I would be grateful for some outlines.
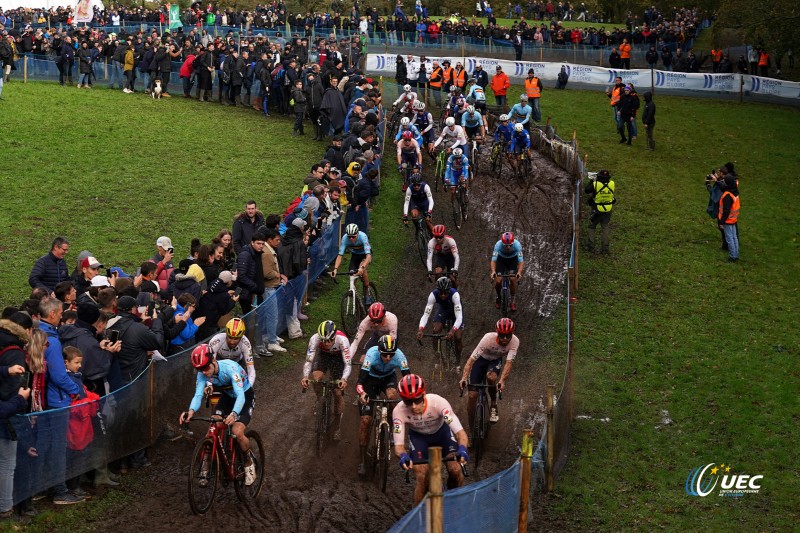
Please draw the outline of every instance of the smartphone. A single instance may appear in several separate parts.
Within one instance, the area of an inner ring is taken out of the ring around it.
[[[32,383],[33,375],[31,372],[24,372],[20,377],[20,388],[29,389],[32,387]]]
[[[116,343],[119,339],[119,331],[115,330],[110,330],[108,333],[108,338],[111,343]]]
[[[234,296],[236,297],[240,296],[241,292],[242,292],[242,288],[241,287],[237,287],[234,292]]]
[[[174,253],[174,248],[170,247],[172,248],[168,248],[168,252],[170,253]]]
[[[141,267],[137,267],[134,278],[135,277],[137,277],[141,275]]]
[[[155,308],[155,303],[156,302],[152,301],[148,304],[147,309],[147,315],[145,316],[149,317],[152,316],[153,313]]]
[[[111,269],[106,269],[106,277],[110,279],[113,277]]]

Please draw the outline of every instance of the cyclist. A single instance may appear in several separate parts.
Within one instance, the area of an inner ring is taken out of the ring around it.
[[[494,247],[490,265],[491,269],[490,278],[494,280],[497,295],[496,300],[496,308],[500,308],[501,299],[500,295],[502,284],[502,279],[496,275],[498,272],[502,274],[515,274],[510,279],[511,312],[517,310],[515,298],[518,282],[522,275],[522,271],[524,266],[524,261],[521,243],[515,239],[514,234],[510,232],[504,232]]]
[[[398,98],[392,105],[393,108],[398,108],[396,107],[401,106],[399,111],[401,114],[407,112],[411,110],[414,102],[417,101],[418,96],[417,93],[412,91],[412,87],[408,84],[403,86],[403,91]]]
[[[423,140],[418,128],[411,123],[411,119],[408,117],[403,117],[400,122],[400,127],[395,137],[394,143],[398,144],[403,137],[403,134],[409,131],[413,134],[413,138],[417,143],[418,145],[422,146]]]
[[[397,347],[396,338],[391,335],[385,335],[379,338],[377,345],[369,349],[362,364],[356,389],[361,404],[360,409],[359,443],[361,460],[357,470],[360,476],[366,475],[366,451],[373,414],[369,399],[378,399],[382,391],[388,400],[398,400],[396,376],[397,368],[404,377],[410,373],[406,356]]]
[[[466,98],[468,102],[474,102],[475,107],[485,113],[486,111],[486,97],[484,88],[477,84],[477,79],[472,77],[469,81],[471,86],[467,94]]]
[[[422,157],[419,143],[413,137],[413,133],[407,130],[402,133],[402,137],[400,141],[397,145],[397,156],[398,170],[404,176],[403,190],[408,186],[405,182],[405,174],[403,174],[403,169],[421,169],[422,163]]]
[[[225,330],[212,336],[208,343],[209,350],[216,360],[232,360],[236,362],[245,369],[251,386],[255,383],[256,374],[251,345],[248,338],[244,336],[245,328],[244,321],[240,318],[233,318],[227,322]]]
[[[524,128],[522,124],[518,123],[514,125],[514,131],[512,135],[511,141],[508,147],[507,152],[509,160],[515,170],[518,160],[516,156],[522,153],[529,154],[530,144],[530,137],[528,132]]]
[[[327,371],[329,380],[338,380],[338,388],[334,391],[333,418],[332,422],[333,434],[332,440],[336,442],[341,441],[341,420],[344,408],[344,390],[347,385],[347,380],[351,372],[351,359],[350,344],[345,334],[337,330],[334,321],[326,320],[319,325],[317,332],[309,340],[301,383],[303,390],[307,389],[310,383],[309,377],[316,381],[321,380]],[[314,383],[314,389],[319,401],[322,394],[322,386],[318,383]]]
[[[379,302],[375,302],[370,307],[368,311],[368,316],[364,318],[360,324],[356,335],[351,344],[351,353],[354,357],[358,351],[359,345],[368,332],[370,336],[364,347],[365,353],[370,348],[376,345],[379,338],[384,335],[389,335],[397,339],[398,317],[393,313],[386,311],[385,306]],[[358,363],[362,364],[364,360],[364,355],[362,355]]]
[[[456,124],[456,119],[452,117],[448,117],[445,122],[445,127],[434,144],[435,149],[444,139],[446,136],[449,140],[453,140],[453,144],[447,148],[447,153],[449,153],[453,150],[459,147],[466,147],[467,143],[466,135],[463,128]]]
[[[428,479],[428,447],[441,446],[443,458],[454,455],[462,463],[466,463],[469,459],[467,452],[468,436],[461,423],[447,400],[437,394],[426,394],[426,387],[423,378],[415,374],[409,374],[401,379],[397,390],[403,402],[397,404],[392,412],[394,430],[393,437],[396,455],[400,458],[400,465],[405,471],[413,468],[417,481],[414,493],[414,505],[418,504],[426,494],[429,483]],[[445,462],[448,473],[448,488],[455,488],[463,485],[464,477],[459,465],[454,461]],[[406,428],[411,445],[410,455],[405,446]]]
[[[479,146],[485,136],[485,132],[488,126],[484,117],[476,109],[474,105],[468,105],[466,112],[462,115],[461,124],[465,131],[468,140],[475,140]]]
[[[501,142],[505,144],[510,142],[514,130],[513,125],[509,124],[509,116],[506,114],[501,114],[499,118],[499,123],[495,131],[494,136],[494,143]]]
[[[460,89],[453,84],[450,88],[450,97],[448,101],[448,112],[450,117],[457,119],[467,105],[466,98],[460,93]]]
[[[426,111],[426,107],[424,102],[418,101],[414,105],[414,114],[411,120],[412,125],[416,126],[422,136],[422,145],[430,155],[432,154],[435,135],[434,124],[432,114]]]
[[[365,298],[365,305],[369,305],[372,303],[368,292],[369,282],[367,269],[372,259],[371,245],[366,234],[360,231],[357,225],[351,223],[346,226],[344,235],[341,242],[338,256],[335,261],[334,267],[330,274],[332,278],[335,277],[344,255],[347,250],[351,250],[351,257],[348,271],[356,273],[361,279],[364,290]]]
[[[446,235],[446,227],[440,224],[433,227],[432,232],[432,237],[428,243],[428,250],[426,263],[429,282],[438,277],[447,270],[454,287],[456,283],[460,259],[456,243],[453,237]]]
[[[511,119],[515,124],[517,123],[522,124],[525,129],[529,131],[530,129],[530,123],[532,111],[532,107],[528,105],[528,96],[524,94],[520,96],[520,102],[512,107],[509,113]]]
[[[499,420],[496,398],[496,393],[503,390],[506,380],[510,374],[514,359],[519,348],[519,338],[514,334],[515,324],[510,318],[501,318],[496,324],[496,332],[485,334],[466,362],[459,385],[462,390],[470,383],[474,385],[483,383],[485,378],[487,384],[491,386],[488,390],[490,401],[490,414],[489,421],[496,424]],[[468,408],[470,427],[473,427],[475,406],[477,402],[478,390],[471,386],[468,398]],[[499,381],[498,376],[503,361],[503,357],[507,357]]]
[[[253,485],[256,476],[255,465],[249,452],[250,446],[249,440],[245,435],[246,428],[253,415],[254,405],[254,391],[242,367],[232,360],[215,360],[207,344],[200,344],[194,348],[190,357],[192,366],[198,370],[194,395],[188,410],[180,415],[179,424],[183,425],[191,420],[193,416],[200,407],[203,396],[213,391],[222,393],[216,408],[216,414],[224,416],[223,422],[230,427],[245,458],[245,485]],[[201,477],[208,477],[208,466],[201,473]],[[207,485],[208,480],[201,480],[201,486]]]
[[[469,188],[471,181],[471,176],[469,170],[469,161],[467,157],[463,152],[462,148],[454,148],[452,155],[450,155],[447,161],[445,175],[445,183],[450,189],[451,197],[451,201],[455,199],[456,188],[459,181],[463,179],[465,183],[465,187]]]
[[[410,206],[412,219],[417,219],[421,216],[425,216],[425,222],[428,227],[428,231],[432,233],[433,228],[431,220],[434,201],[430,186],[422,180],[422,176],[418,173],[413,173],[409,180],[409,186],[406,191],[403,209],[403,221],[404,225],[408,226],[408,214]]]
[[[433,310],[434,304],[438,303],[437,311],[433,318],[433,333],[438,334],[442,332],[444,324],[449,321],[452,327],[446,334],[446,340],[454,340],[457,360],[460,361],[463,347],[462,342],[462,337],[464,325],[460,293],[452,285],[451,280],[447,277],[440,277],[436,283],[436,288],[429,294],[424,312],[420,320],[417,339],[422,340],[426,325]],[[435,348],[435,339],[433,339]]]

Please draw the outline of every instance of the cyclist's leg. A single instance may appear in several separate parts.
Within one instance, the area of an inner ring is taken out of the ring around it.
[[[469,377],[469,383],[474,384],[478,384],[482,383],[484,377],[487,360],[481,357],[479,357],[473,365]],[[477,389],[470,385],[468,388],[469,389],[468,398],[468,413],[470,428],[474,427],[475,408],[479,394]]]
[[[433,435],[427,435],[421,434],[409,429],[408,433],[409,437],[409,455],[412,461],[428,461],[428,446],[431,445]],[[424,497],[427,492],[428,486],[428,477],[429,473],[428,464],[417,464],[414,462],[413,468],[416,478],[416,484],[414,492],[414,505],[416,506]],[[446,424],[442,427],[450,428]]]
[[[361,463],[363,466],[366,462],[366,452],[368,444],[369,435],[374,413],[373,414],[372,404],[359,405],[360,413],[359,442]],[[364,389],[370,399],[378,397],[378,390],[376,390],[375,381],[371,376],[364,385]]]
[[[487,389],[491,400],[492,406],[494,406],[496,402],[496,396],[497,390],[495,386],[497,382],[502,364],[502,359],[498,359],[487,364],[485,377],[488,385],[492,386]]]
[[[459,365],[461,362],[463,347],[463,322],[462,325],[459,329],[455,331],[454,336],[454,341],[456,354]]]
[[[441,334],[443,327],[443,321],[439,318],[438,314],[434,318],[432,334]],[[434,350],[436,350],[437,342],[438,338],[432,338],[432,343]]]
[[[315,381],[321,380],[324,376],[324,370],[314,369],[311,374],[311,379]],[[322,385],[318,383],[313,383],[314,391],[318,400],[321,396],[322,392]],[[319,354],[316,359],[314,363],[316,367],[316,361],[322,359]]]

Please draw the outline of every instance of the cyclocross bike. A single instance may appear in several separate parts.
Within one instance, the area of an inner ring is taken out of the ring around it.
[[[531,165],[530,156],[527,150],[523,150],[518,154],[512,154],[513,163],[511,163],[515,177],[523,181],[531,174]]]
[[[370,399],[369,401],[372,405],[373,420],[372,429],[372,438],[367,451],[367,456],[375,481],[382,492],[386,492],[389,465],[392,459],[393,442],[389,420],[389,407],[399,402],[399,400],[379,399]]]
[[[335,274],[338,276],[350,275],[349,284],[349,290],[342,295],[340,306],[341,318],[341,324],[344,331],[349,337],[353,337],[357,333],[358,327],[367,313],[365,302],[357,288],[355,281],[358,277],[355,272],[343,272]],[[377,289],[374,283],[370,282],[368,288],[368,294],[372,302],[378,301],[378,294]],[[334,276],[334,282],[337,283],[336,279]]]
[[[431,235],[427,224],[425,221],[425,217],[411,218],[415,228],[415,240],[416,246],[420,259],[425,267],[427,264],[427,251],[428,243],[431,238]]]
[[[446,339],[446,333],[429,333],[422,336],[435,339],[434,353],[435,352],[434,366],[432,374],[432,381],[435,381],[438,373],[438,383],[442,382],[444,372],[451,371],[458,372],[460,369],[454,339]],[[450,331],[452,326],[449,320],[443,326],[443,331]],[[423,341],[419,341],[421,345]]]
[[[469,151],[468,158],[470,162],[471,170],[473,176],[477,177],[479,173],[480,154],[481,150],[481,144],[477,141],[484,139],[480,136],[476,134],[469,142]]]
[[[245,486],[245,458],[239,449],[230,427],[223,422],[223,417],[219,414],[209,417],[193,417],[190,421],[202,421],[211,423],[204,438],[197,442],[193,452],[188,479],[189,501],[193,514],[205,514],[213,505],[219,480],[225,486],[232,483],[238,498],[244,502],[257,498],[263,486],[265,451],[260,436],[256,431],[249,429],[244,433],[250,445],[249,455],[256,467],[256,478],[253,484]],[[216,406],[220,393],[215,393],[207,398],[206,405]]]
[[[315,411],[316,415],[315,422],[314,447],[316,456],[320,457],[323,449],[330,438],[330,432],[333,404],[333,392],[338,386],[340,380],[316,380],[310,379],[308,383],[312,384],[316,383],[322,386],[322,394],[319,399]],[[304,394],[308,389],[301,389]]]
[[[469,200],[469,192],[466,186],[466,180],[463,176],[459,176],[457,186],[447,185],[451,189],[455,189],[455,193],[451,198],[452,214],[453,220],[456,228],[460,230],[463,224],[467,219],[468,216],[467,211]]]
[[[487,389],[491,387],[484,378],[482,384],[469,384],[469,387],[476,388],[478,393],[474,415],[474,421],[471,428],[470,439],[470,443],[472,447],[474,459],[474,469],[478,468],[481,459],[484,454],[490,426],[489,419],[489,409]],[[498,400],[502,399],[502,393],[498,390],[497,395]],[[459,396],[463,396],[464,390],[463,388]]]
[[[446,171],[448,155],[446,149],[442,148],[436,157],[436,162],[434,174],[434,190],[438,192],[440,184],[443,184]]]
[[[506,158],[506,153],[508,146],[508,141],[499,141],[494,143],[492,149],[490,157],[491,172],[494,177],[500,177],[501,171]]]
[[[510,288],[510,278],[516,277],[516,273],[512,272],[507,272],[502,274],[498,274],[495,276],[502,278],[500,296],[500,305],[501,317],[508,317],[510,312],[511,297]]]

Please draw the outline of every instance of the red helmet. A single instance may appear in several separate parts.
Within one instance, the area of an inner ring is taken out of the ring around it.
[[[440,224],[433,227],[433,236],[438,238],[444,236],[446,232],[446,227]]]
[[[401,379],[398,388],[399,395],[404,400],[411,400],[419,398],[425,395],[425,383],[422,377],[414,374],[408,374]]]
[[[194,348],[191,354],[191,363],[194,368],[200,369],[206,367],[214,360],[209,350],[208,344],[200,344]]]
[[[501,240],[504,245],[509,245],[513,244],[515,238],[514,237],[513,233],[509,232],[504,232],[502,235]]]
[[[383,304],[379,302],[374,302],[370,307],[368,313],[370,320],[375,321],[379,321],[383,319],[385,315],[385,308]]]
[[[414,136],[412,131],[408,130],[409,131],[404,131],[402,134],[402,139],[406,140],[410,140],[413,139]]]
[[[514,333],[515,327],[513,320],[506,318],[502,318],[496,322],[496,331],[498,335],[510,335]]]

